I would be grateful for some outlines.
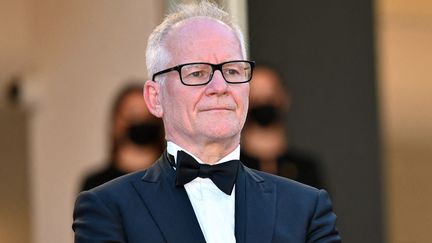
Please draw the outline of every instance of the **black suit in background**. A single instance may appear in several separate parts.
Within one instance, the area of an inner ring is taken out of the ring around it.
[[[276,155],[277,167],[277,175],[285,177],[313,187],[321,189],[325,188],[327,189],[322,177],[323,172],[319,162],[321,162],[308,152],[294,147],[290,147],[277,156]],[[257,170],[261,170],[260,164],[260,160],[249,154],[242,152],[240,158],[245,165],[249,167]]]
[[[90,190],[91,189],[98,186],[103,184],[111,180],[126,174],[128,174],[122,171],[121,171],[114,166],[114,163],[109,163],[109,166],[106,167],[99,171],[96,171],[90,174],[85,177],[80,191]]]

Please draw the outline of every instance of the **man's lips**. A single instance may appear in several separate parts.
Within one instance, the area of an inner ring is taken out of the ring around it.
[[[200,108],[199,111],[233,111],[236,109],[233,107],[202,107],[204,108]]]

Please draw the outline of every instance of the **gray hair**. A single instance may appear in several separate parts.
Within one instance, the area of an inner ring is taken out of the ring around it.
[[[166,67],[172,58],[170,54],[166,49],[165,45],[166,37],[173,26],[182,21],[195,17],[205,17],[220,21],[232,29],[239,41],[243,57],[246,58],[247,56],[245,43],[243,35],[240,29],[233,21],[230,15],[218,6],[216,4],[206,1],[202,1],[195,4],[181,4],[174,6],[173,11],[165,17],[164,21],[158,26],[154,30],[149,37],[147,44],[146,57],[147,72],[150,80],[152,78],[153,74],[159,71],[164,67]]]

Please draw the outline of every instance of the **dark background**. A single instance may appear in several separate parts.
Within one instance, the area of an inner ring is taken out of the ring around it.
[[[297,146],[314,151],[322,160],[326,180],[338,218],[338,226],[343,238],[343,242],[354,243],[375,243],[384,242],[381,187],[381,168],[377,108],[377,88],[375,74],[373,6],[371,0],[343,1],[312,1],[298,0],[282,1],[269,0],[265,1],[248,1],[250,51],[252,60],[271,64],[281,71],[293,93],[293,104],[288,119],[288,124],[291,141]]]

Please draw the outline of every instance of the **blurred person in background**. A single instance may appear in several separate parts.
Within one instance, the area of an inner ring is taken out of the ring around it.
[[[125,87],[118,93],[113,105],[111,113],[111,126],[110,137],[111,147],[108,162],[105,167],[86,176],[81,186],[81,190],[88,190],[93,188],[118,177],[131,172],[144,169],[150,166],[161,154],[165,146],[162,120],[152,115],[148,110],[142,97],[142,85],[136,84],[130,84]]]
[[[268,65],[261,64],[255,67],[253,76],[250,86],[250,102],[249,111],[246,123],[242,133],[242,146],[241,161],[248,167],[264,171],[270,173],[286,177],[317,188],[324,188],[319,161],[308,151],[301,150],[293,146],[289,138],[284,117],[289,110],[292,99],[290,93],[285,86],[281,74],[276,69]]]

